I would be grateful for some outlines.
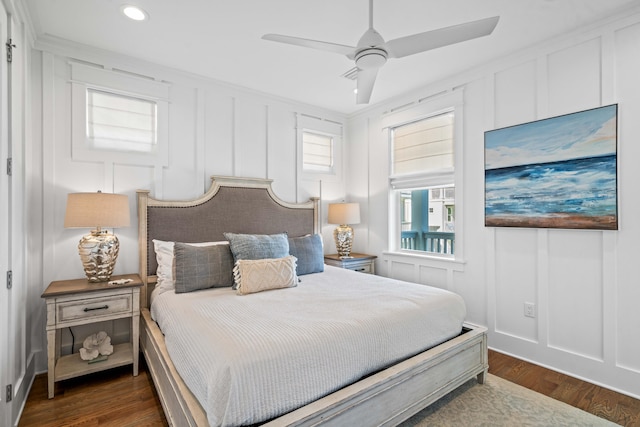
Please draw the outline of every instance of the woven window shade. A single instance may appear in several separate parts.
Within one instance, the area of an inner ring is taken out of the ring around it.
[[[393,130],[393,175],[399,175],[430,171],[454,166],[453,143],[453,137],[454,113],[446,113],[398,127]]]
[[[148,100],[91,89],[87,89],[87,136],[95,148],[112,149],[141,152],[151,152],[157,142],[157,107],[155,101]]]
[[[303,134],[303,168],[306,170],[327,170],[333,168],[333,138],[330,136],[305,131]]]

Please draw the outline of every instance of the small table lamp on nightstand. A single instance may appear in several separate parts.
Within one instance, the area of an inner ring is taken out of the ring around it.
[[[349,258],[351,252],[354,233],[352,228],[348,224],[360,224],[360,211],[358,203],[337,203],[333,204],[329,204],[328,211],[328,223],[333,224],[340,224],[334,231],[334,238],[338,255],[342,258]]]
[[[115,235],[101,228],[105,227],[126,227],[130,225],[130,217],[128,196],[122,195],[98,192],[96,193],[74,193],[68,194],[64,227],[69,228],[92,228],[91,232],[81,238],[78,249],[87,279],[91,282],[105,282],[109,280],[113,271],[119,250],[119,241]]]

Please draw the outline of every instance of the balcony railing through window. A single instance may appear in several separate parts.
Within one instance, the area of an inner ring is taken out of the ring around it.
[[[426,252],[442,254],[449,254],[453,256],[455,248],[455,232],[442,232],[422,231],[422,232],[410,230],[401,231],[401,249],[416,250],[421,250]]]

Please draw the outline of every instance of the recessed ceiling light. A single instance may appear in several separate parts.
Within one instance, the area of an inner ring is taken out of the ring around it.
[[[140,8],[136,6],[130,5],[124,5],[121,9],[123,14],[132,20],[141,21],[148,19],[148,15],[145,11]]]

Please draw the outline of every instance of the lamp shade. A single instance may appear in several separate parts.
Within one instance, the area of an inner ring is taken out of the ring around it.
[[[97,193],[72,193],[68,194],[64,226],[66,228],[77,228],[126,227],[130,225],[129,199],[127,195],[96,192]]]
[[[336,203],[334,204],[329,204],[328,209],[328,223],[333,224],[360,224],[360,211],[358,203]]]

